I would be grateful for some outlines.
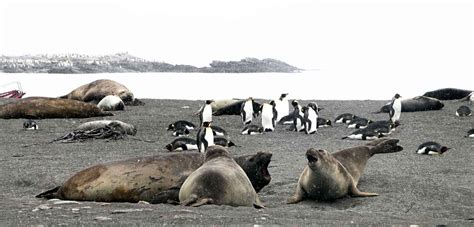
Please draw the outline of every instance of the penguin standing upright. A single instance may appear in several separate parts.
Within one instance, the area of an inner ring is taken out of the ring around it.
[[[254,114],[253,102],[253,98],[250,97],[242,104],[241,109],[241,115],[243,124],[246,125],[250,124],[252,122]]]
[[[280,95],[279,99],[275,100],[274,99],[275,104],[275,108],[277,112],[277,117],[276,121],[279,122],[281,118],[288,115],[289,113],[289,102],[287,97],[288,95],[288,93],[284,93]]]
[[[401,114],[402,105],[401,102],[401,97],[399,94],[395,94],[395,95],[392,100],[392,101],[389,106],[389,112],[390,120],[394,123],[399,121]]]
[[[211,122],[203,122],[203,124],[201,128],[199,130],[197,134],[197,144],[199,152],[204,153],[207,149],[210,146],[214,145],[214,135],[213,131],[211,127]]]
[[[318,107],[316,103],[309,103],[304,110],[304,119],[305,133],[308,134],[312,134],[316,133],[317,129],[318,108]]]
[[[298,132],[304,130],[304,123],[303,125],[304,120],[303,118],[304,116],[301,105],[295,100],[293,100],[292,102],[292,106],[294,107],[293,117],[294,115],[293,122],[293,126],[294,130]]]
[[[200,125],[202,126],[204,122],[212,122],[212,108],[211,103],[214,101],[212,100],[206,100],[205,104],[200,114]]]
[[[277,112],[275,108],[275,103],[276,102],[272,101],[269,103],[264,103],[262,106],[262,122],[261,120],[262,126],[265,132],[274,131],[276,119],[277,119]]]

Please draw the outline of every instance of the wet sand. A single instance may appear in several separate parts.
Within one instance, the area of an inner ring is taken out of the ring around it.
[[[82,123],[103,118],[75,119],[52,119],[38,120],[39,131],[22,131],[22,119],[0,120],[0,150],[1,170],[0,203],[2,208],[0,212],[0,223],[7,225],[33,225],[146,224],[278,224],[285,225],[308,224],[448,224],[474,225],[474,169],[472,163],[474,159],[474,138],[463,138],[468,130],[474,126],[474,117],[460,118],[455,116],[455,111],[459,106],[468,104],[455,101],[444,101],[445,107],[439,111],[402,113],[401,125],[389,138],[399,138],[404,150],[398,153],[376,155],[370,159],[358,186],[360,190],[379,193],[378,197],[364,198],[346,197],[333,202],[306,201],[293,205],[285,204],[286,199],[292,195],[300,174],[306,163],[305,153],[308,148],[315,147],[335,151],[364,144],[364,141],[343,140],[339,139],[352,132],[343,125],[336,124],[331,128],[321,128],[316,135],[286,131],[287,126],[278,125],[275,132],[252,136],[239,135],[242,126],[240,116],[224,116],[214,117],[214,124],[222,127],[228,131],[232,141],[240,146],[228,148],[233,155],[242,155],[265,151],[274,153],[269,168],[273,181],[258,194],[267,208],[258,210],[253,208],[209,205],[195,208],[164,204],[145,204],[82,202],[75,204],[56,204],[52,201],[34,198],[36,194],[59,185],[76,172],[94,164],[165,152],[163,147],[175,138],[166,129],[169,123],[182,119],[198,123],[198,118],[192,115],[204,101],[164,100],[145,100],[146,106],[130,107],[108,119],[115,119],[134,124],[139,128],[135,138],[154,142],[145,142],[133,139],[114,141],[97,140],[78,143],[61,144],[48,142],[63,135]],[[332,101],[316,100],[323,109],[320,116],[332,120],[339,114],[349,112],[375,120],[386,120],[388,114],[371,114],[387,101]],[[453,148],[441,156],[427,156],[414,154],[418,145],[431,139]],[[308,104],[307,99],[300,104]],[[0,103],[8,102],[0,99]]]

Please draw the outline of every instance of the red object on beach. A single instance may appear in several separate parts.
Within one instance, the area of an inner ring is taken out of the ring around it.
[[[19,89],[14,89],[9,91],[0,93],[0,98],[17,98],[19,99],[23,97],[26,93],[22,91],[21,84],[18,82],[11,82],[13,83],[4,84],[6,85],[1,85],[0,87],[6,87],[7,85],[14,84],[16,83],[18,88]]]
[[[13,90],[11,91],[0,93],[0,98],[22,98],[23,95],[25,95],[25,93],[19,90]]]

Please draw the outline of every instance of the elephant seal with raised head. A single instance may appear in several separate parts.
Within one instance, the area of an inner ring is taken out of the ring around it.
[[[348,195],[364,197],[371,196],[376,196],[379,194],[360,191],[357,187],[360,178],[365,168],[368,159],[375,154],[382,153],[390,153],[402,151],[404,148],[398,145],[399,139],[380,139],[367,144],[339,151],[331,154],[327,150],[310,148],[306,153],[308,163],[300,176],[294,195],[287,200],[287,203],[297,203],[305,199],[316,200],[331,201]]]

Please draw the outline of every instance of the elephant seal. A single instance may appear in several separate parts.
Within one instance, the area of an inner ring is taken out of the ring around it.
[[[181,186],[185,180],[190,174],[204,163],[204,155],[198,152],[168,152],[153,156],[134,158],[95,165],[85,169],[75,174],[61,185],[38,195],[35,197],[48,199],[55,198],[69,200],[93,201],[108,202],[133,202],[146,201],[152,203],[156,203],[179,202],[178,195]],[[269,184],[271,178],[267,168],[271,160],[271,154],[260,152],[256,154],[241,156],[236,158],[236,162],[247,172],[252,175],[247,175],[257,191]]]
[[[242,105],[247,101],[245,100],[238,100],[232,99],[234,100],[218,100],[213,103],[212,108],[213,113],[211,113],[215,116],[228,115],[241,115]],[[261,109],[261,105],[253,100],[252,101],[252,106],[253,112],[252,114],[254,118],[258,116],[259,110]]]
[[[0,118],[7,119],[18,118],[35,119],[58,118],[84,118],[104,116],[113,116],[113,114],[108,112],[103,111],[94,104],[86,103],[81,101],[55,98],[37,97],[29,97],[24,99],[23,99],[0,106]]]
[[[461,89],[451,88],[442,88],[444,89],[440,89],[432,91],[426,92],[423,96],[434,98],[435,98],[439,100],[453,100],[460,99],[464,98],[474,91]]]
[[[334,200],[342,197],[346,195],[359,196],[363,197],[370,196],[376,196],[379,194],[360,191],[357,187],[358,182],[363,172],[369,158],[378,153],[389,153],[402,151],[404,148],[398,145],[399,139],[380,139],[363,145],[343,150],[331,154],[326,150],[310,148],[306,153],[308,163],[300,176],[294,195],[287,200],[287,203],[297,203],[305,199],[318,200]]]
[[[125,109],[125,105],[121,98],[119,96],[115,95],[108,95],[104,97],[97,105],[99,108],[105,111],[112,111],[123,110]]]
[[[127,105],[143,105],[143,103],[137,99],[135,99],[133,93],[127,88],[123,85],[115,81],[107,79],[100,79],[87,84],[85,84],[75,89],[68,94],[58,98],[68,99],[72,99],[87,102],[91,102],[95,104],[99,103],[103,98],[109,95],[115,95],[119,97]]]
[[[92,130],[105,127],[106,125],[110,125],[111,123],[118,124],[123,128],[128,135],[132,135],[132,136],[136,135],[137,131],[136,127],[134,125],[122,122],[123,121],[115,120],[96,120],[98,121],[93,121],[84,123],[80,125],[75,129],[78,130],[84,130],[84,131],[88,130]]]
[[[210,146],[206,151],[204,164],[190,174],[181,187],[179,193],[180,204],[187,206],[199,206],[207,204],[238,206],[253,206],[257,208],[262,208],[263,206],[260,201],[257,194],[244,170],[232,159],[231,155],[226,149],[221,146]]]
[[[428,97],[422,96],[418,96],[411,99],[406,99],[401,101],[402,105],[402,112],[413,112],[422,111],[439,110],[443,108],[444,104],[439,100],[435,98]],[[389,113],[390,109],[390,103],[388,103],[382,107],[377,111],[373,113]]]

